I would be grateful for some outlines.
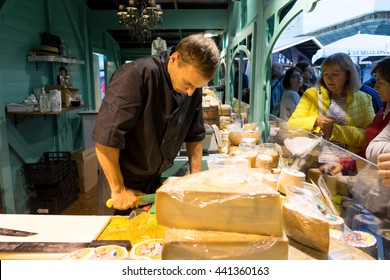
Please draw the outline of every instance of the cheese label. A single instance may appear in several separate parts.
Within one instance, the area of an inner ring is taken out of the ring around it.
[[[151,239],[149,240],[143,241],[138,243],[133,246],[131,251],[130,254],[130,259],[147,260],[160,260],[161,258],[161,254],[163,246],[163,239]]]
[[[342,237],[342,240],[349,244],[349,245],[357,247],[370,247],[376,244],[376,240],[374,236],[368,233],[360,231],[353,231],[345,233]]]

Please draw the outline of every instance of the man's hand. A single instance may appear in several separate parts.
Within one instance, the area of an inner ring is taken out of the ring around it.
[[[118,192],[111,192],[111,197],[112,203],[114,208],[120,210],[126,210],[135,207],[137,199],[137,196],[143,195],[145,194],[137,190],[129,189],[125,188]]]

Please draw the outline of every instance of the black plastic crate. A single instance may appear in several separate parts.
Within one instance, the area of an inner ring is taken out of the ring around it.
[[[71,156],[71,152],[45,152],[42,156],[39,162],[33,163],[24,164],[24,173],[26,184],[50,184],[58,182],[62,177],[66,175],[70,172],[72,167]]]
[[[66,196],[76,188],[77,188],[78,180],[77,166],[76,162],[72,160],[71,163],[71,169],[69,173],[62,177],[60,179],[58,182],[50,184],[34,184],[34,188],[36,192],[37,197],[62,197]]]
[[[65,197],[55,197],[51,198],[37,197],[30,197],[29,202],[30,214],[46,214],[51,215],[56,214],[60,214],[74,202],[78,199],[78,193],[77,189],[75,189]]]

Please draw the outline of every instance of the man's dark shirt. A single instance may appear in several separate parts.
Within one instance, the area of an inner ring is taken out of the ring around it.
[[[139,59],[120,67],[113,75],[109,85],[108,90],[100,109],[93,134],[93,140],[103,145],[120,149],[120,163],[121,171],[125,181],[125,185],[131,185],[135,181],[143,180],[160,174],[171,167],[176,156],[183,142],[194,142],[203,140],[205,136],[201,106],[202,100],[202,94],[200,89],[196,90],[191,97],[185,94],[176,93],[173,89],[167,68],[170,53],[173,49],[169,49],[165,52],[154,56]]]

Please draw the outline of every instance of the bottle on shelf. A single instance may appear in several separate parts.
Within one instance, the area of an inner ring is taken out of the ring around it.
[[[70,50],[66,43],[63,41],[61,41],[61,43],[59,47],[60,53],[61,56],[69,58],[70,56]]]
[[[40,97],[40,112],[48,112],[49,110],[49,101],[48,96],[45,92],[45,88],[43,86],[42,91]]]

